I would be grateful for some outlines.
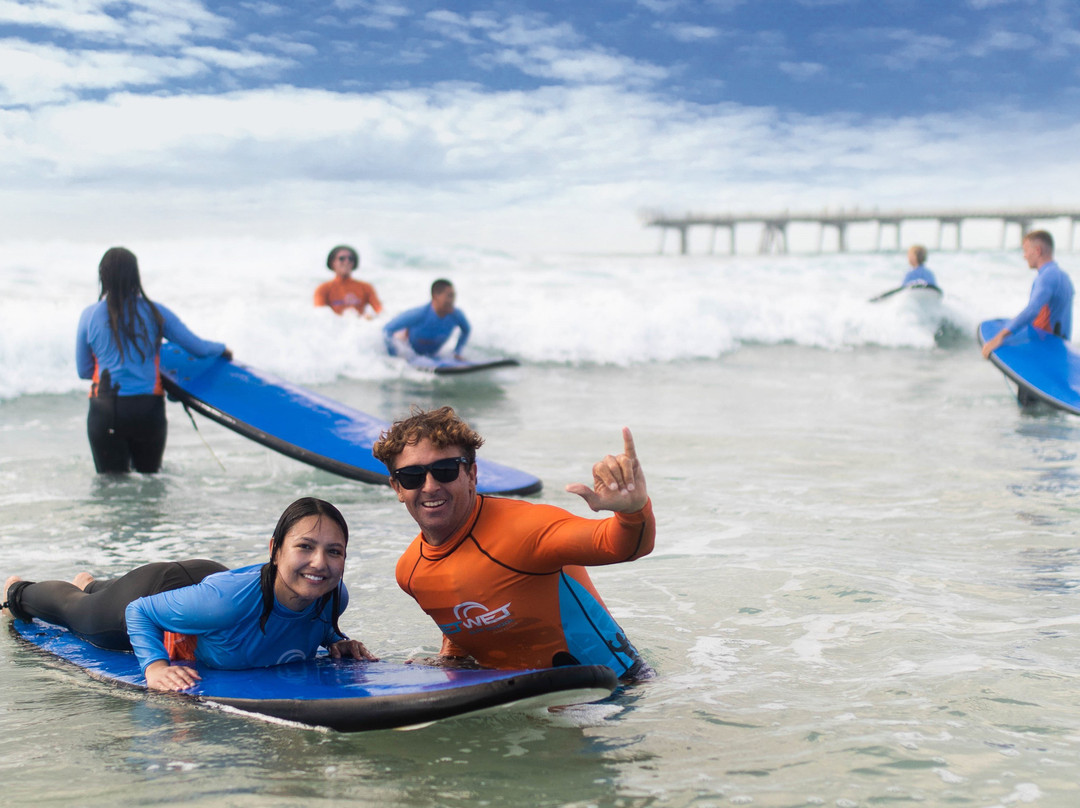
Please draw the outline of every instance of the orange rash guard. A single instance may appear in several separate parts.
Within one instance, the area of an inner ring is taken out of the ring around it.
[[[396,564],[397,583],[436,623],[444,634],[443,655],[471,656],[482,666],[497,668],[535,668],[577,663],[609,665],[618,675],[633,674],[644,664],[618,624],[611,617],[581,565],[604,565],[634,560],[653,551],[656,526],[650,501],[638,512],[597,519],[580,518],[558,507],[479,495],[473,511],[463,527],[445,543],[435,547],[417,536]]]
[[[364,314],[364,309],[369,304],[376,313],[382,312],[382,305],[378,298],[372,285],[352,278],[343,278],[337,277],[320,285],[316,290],[314,296],[314,305],[319,306],[330,306],[337,314],[341,314],[348,308],[355,308],[360,314]]]

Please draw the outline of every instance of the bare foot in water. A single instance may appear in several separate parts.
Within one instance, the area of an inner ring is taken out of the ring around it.
[[[93,576],[86,572],[80,572],[72,579],[72,584],[81,590],[85,591],[90,584],[94,582]]]
[[[18,581],[22,580],[20,576],[12,575],[5,582],[3,590],[2,602],[6,603],[8,599],[7,594],[12,584]],[[0,614],[9,614],[11,610],[7,609],[0,609]]]

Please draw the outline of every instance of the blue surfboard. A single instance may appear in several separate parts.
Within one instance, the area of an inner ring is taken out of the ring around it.
[[[372,447],[389,423],[254,368],[218,357],[196,358],[172,343],[164,343],[161,349],[160,367],[163,385],[169,394],[201,414],[249,438],[285,455],[338,475],[368,483],[390,484],[385,467],[371,455]],[[528,473],[478,458],[477,465],[479,493],[521,495],[534,493],[542,489],[542,481]]]
[[[423,726],[440,720],[498,708],[526,709],[587,703],[607,698],[619,684],[614,672],[603,665],[575,666],[529,670],[467,670],[398,663],[331,659],[327,656],[264,668],[233,671],[199,667],[200,683],[178,694],[149,691],[134,653],[105,650],[89,644],[66,629],[40,621],[9,620],[12,632],[28,646],[71,664],[94,679],[116,685],[139,689],[163,698],[182,698],[198,704],[218,705],[247,713],[346,732]]]
[[[1071,342],[1029,325],[1010,335],[997,350],[991,353],[990,360],[1024,392],[1056,408],[1080,415],[1080,354]],[[977,335],[980,346],[993,337],[1009,322],[1003,318],[983,322],[979,325]]]

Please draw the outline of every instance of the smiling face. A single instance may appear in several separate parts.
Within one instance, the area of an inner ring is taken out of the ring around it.
[[[332,519],[314,515],[299,519],[287,532],[280,548],[273,559],[277,566],[277,574],[274,586],[275,597],[281,604],[294,611],[301,611],[320,597],[334,590],[342,578],[346,555],[346,541],[340,528]]]
[[[426,541],[433,545],[443,544],[465,522],[472,510],[476,496],[476,463],[460,467],[457,479],[448,483],[442,483],[435,480],[432,474],[426,474],[423,486],[412,490],[405,489],[393,477],[391,483],[398,496],[420,528]],[[437,449],[429,439],[425,438],[414,444],[406,445],[394,461],[394,469],[415,465],[426,465],[442,459],[459,457],[466,454],[462,447],[454,445]]]

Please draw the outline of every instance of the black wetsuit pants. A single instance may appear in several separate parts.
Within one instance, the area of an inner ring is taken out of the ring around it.
[[[217,562],[204,559],[194,559],[178,562],[159,562],[141,566],[119,578],[94,582],[84,591],[70,583],[62,581],[27,582],[19,581],[10,586],[7,595],[12,613],[19,619],[27,620],[36,617],[46,622],[67,627],[78,636],[99,647],[115,650],[132,650],[126,628],[125,610],[127,605],[138,598],[195,584],[207,576],[228,569]]]
[[[121,473],[133,470],[143,473],[156,473],[160,468],[166,442],[167,428],[164,396],[150,394],[126,396],[106,395],[91,397],[86,427],[97,473]]]

